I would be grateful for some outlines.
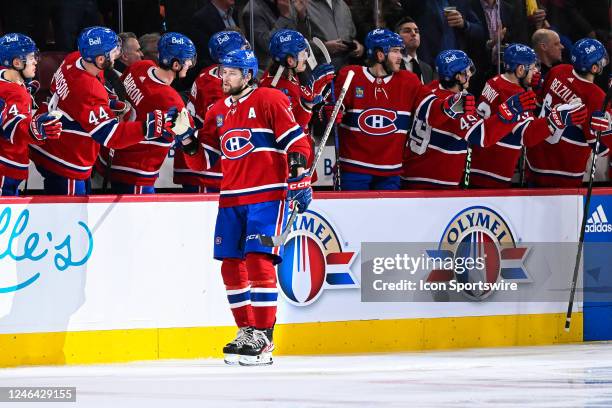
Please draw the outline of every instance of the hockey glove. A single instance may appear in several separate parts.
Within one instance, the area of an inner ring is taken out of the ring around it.
[[[543,80],[540,72],[538,71],[533,74],[530,82],[530,86],[533,91],[537,91],[541,89],[543,84]]]
[[[465,115],[474,115],[476,111],[474,95],[469,94],[458,93],[448,96],[444,101],[442,107],[443,111],[446,115],[452,119],[457,119]]]
[[[591,115],[590,126],[592,133],[603,132],[608,132],[610,129],[610,115],[608,112],[596,111]]]
[[[303,175],[288,179],[288,189],[287,198],[296,205],[298,206],[298,213],[302,213],[306,211],[312,199],[311,177],[304,173]]]
[[[319,119],[323,122],[328,122],[332,115],[335,105],[333,104],[326,104],[321,107],[321,108],[319,112]],[[335,119],[334,124],[338,125],[342,122],[343,118],[343,106],[339,110]]]
[[[122,101],[118,99],[109,99],[109,105],[110,109],[114,112],[116,116],[120,118],[128,112],[131,108],[131,107],[130,103],[126,101]]]
[[[577,126],[583,124],[586,120],[588,116],[588,113],[585,105],[580,102],[574,102],[576,103],[561,104],[554,107],[551,111],[548,117],[548,123],[552,130],[562,130],[569,126]]]
[[[309,86],[315,96],[322,96],[324,89],[334,78],[334,67],[330,64],[320,64],[315,67],[312,72],[311,77],[309,81]]]
[[[501,120],[506,123],[512,123],[518,121],[519,116],[525,112],[534,110],[536,107],[536,94],[532,91],[526,91],[514,95],[506,100],[505,102],[499,105],[498,111],[498,115]]]
[[[165,130],[165,125],[167,116],[160,110],[155,110],[147,114],[147,115],[143,122],[144,130],[144,139],[148,141],[163,138],[168,141],[172,141],[174,137]]]
[[[28,79],[30,80],[26,80],[25,84],[26,88],[30,94],[31,96],[35,96],[38,91],[39,91],[40,87],[41,86],[39,81],[34,79]]]
[[[171,108],[167,115],[172,118],[171,122],[166,122],[166,129],[168,133],[172,134],[176,142],[175,146],[180,146],[186,154],[191,156],[197,153],[199,146],[197,138],[195,135],[195,124],[193,118],[185,107],[179,111],[175,108]]]
[[[41,113],[33,117],[30,123],[30,132],[32,137],[37,140],[42,141],[48,139],[58,139],[62,131],[61,114],[58,112]]]

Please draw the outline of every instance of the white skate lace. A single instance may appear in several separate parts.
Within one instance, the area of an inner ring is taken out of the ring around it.
[[[265,345],[269,344],[268,338],[267,337],[264,332],[256,330],[252,333],[252,337],[251,344],[257,349],[262,347]]]
[[[252,329],[247,327],[248,328],[240,328],[238,332],[236,337],[232,343],[233,343],[238,346],[241,346],[247,343],[251,340],[252,334]]]

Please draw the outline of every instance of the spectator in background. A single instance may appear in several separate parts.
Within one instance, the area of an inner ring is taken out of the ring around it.
[[[423,84],[427,84],[438,77],[437,76],[430,65],[423,61],[419,61],[417,55],[417,50],[420,45],[420,30],[414,21],[411,17],[405,16],[396,24],[395,31],[402,37],[404,44],[403,56],[402,58],[401,69],[405,69],[414,73],[417,75]]]
[[[499,74],[502,70],[499,63],[501,53],[500,44],[503,50],[503,45],[512,42],[510,39],[513,30],[511,29],[513,17],[514,9],[511,4],[501,0],[472,0],[472,9],[482,23],[485,30],[485,36],[481,42],[470,43],[469,53],[472,57],[477,68],[476,72],[470,83],[470,90],[474,95],[479,95],[484,87],[486,81],[490,78]]]
[[[188,27],[195,13],[211,1],[209,0],[161,0],[160,5],[165,9],[165,17],[166,31],[183,32]]]
[[[561,43],[559,35],[554,31],[547,29],[539,29],[532,35],[532,46],[536,53],[541,64],[540,71],[543,79],[552,67],[561,63],[562,61],[562,52],[564,47]]]
[[[237,27],[238,23],[238,17],[237,12],[234,7],[236,0],[211,0],[197,11],[191,20],[189,33],[191,33],[190,37],[193,41],[196,47],[198,55],[198,66],[192,70],[192,76],[197,75],[203,67],[211,65],[213,62],[210,57],[208,47],[208,43],[212,35],[217,32]]]
[[[264,72],[272,60],[269,54],[269,42],[271,37],[274,32],[280,29],[291,29],[299,32],[308,38],[310,29],[308,22],[306,6],[309,0],[250,0],[253,1],[254,14],[253,18],[254,24],[254,44],[252,45],[258,58],[260,71]],[[245,6],[241,14],[242,25],[248,38],[250,31],[250,9],[251,5],[249,1]]]
[[[595,38],[595,32],[593,27],[590,23],[583,15],[581,11],[578,7],[578,2],[574,0],[540,0],[541,5],[546,8],[546,18],[552,28],[556,31],[568,37],[573,42],[585,37]],[[550,28],[546,26],[542,28]]]
[[[118,34],[122,41],[121,53],[120,56],[113,66],[118,71],[122,73],[126,68],[134,63],[143,59],[143,53],[140,45],[138,40],[136,36],[133,32],[125,32]]]
[[[485,31],[482,24],[473,11],[470,4],[470,0],[401,0],[405,15],[412,16],[423,34],[419,55],[421,59],[432,65],[439,51],[450,49],[467,49],[470,44],[482,43],[485,37]]]
[[[138,39],[141,49],[143,55],[142,59],[155,61],[157,64],[158,60],[158,50],[157,46],[160,38],[161,37],[159,33],[149,33],[143,35]]]
[[[350,58],[361,58],[364,53],[364,47],[356,38],[357,33],[355,25],[353,21],[351,11],[344,0],[309,0],[307,4],[307,10],[310,21],[311,29],[311,37],[317,37],[324,42],[329,52],[332,59],[332,63],[337,70],[348,63]]]

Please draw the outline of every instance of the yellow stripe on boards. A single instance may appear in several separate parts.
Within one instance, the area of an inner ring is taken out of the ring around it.
[[[538,345],[583,342],[583,313],[573,314],[571,331],[567,334],[563,329],[565,313],[520,315],[380,320],[288,324],[278,325],[275,330],[276,355],[304,355],[410,351],[464,348]],[[236,329],[232,327],[196,327],[191,328],[133,329],[68,332],[10,334],[0,335],[0,367],[32,365],[84,364],[179,358],[186,359],[196,358],[221,357],[222,347],[235,336]]]

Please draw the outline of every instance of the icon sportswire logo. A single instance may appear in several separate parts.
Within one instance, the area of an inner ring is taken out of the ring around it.
[[[610,223],[602,205],[600,203],[588,219],[586,227],[586,232],[612,232],[612,223]]]

